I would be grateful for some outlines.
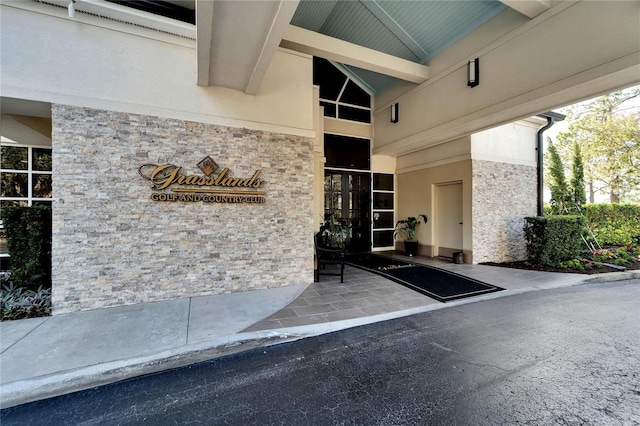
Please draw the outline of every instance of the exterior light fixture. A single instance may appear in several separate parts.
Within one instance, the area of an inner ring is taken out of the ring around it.
[[[391,104],[391,107],[390,112],[391,110],[390,121],[393,123],[397,123],[399,118],[398,111],[398,103],[393,103],[395,104]]]
[[[74,7],[75,0],[70,0],[68,6],[68,16],[71,18],[75,18],[75,5]]]
[[[479,58],[469,61],[467,65],[467,69],[468,81],[467,85],[470,87],[474,87],[479,85]]]

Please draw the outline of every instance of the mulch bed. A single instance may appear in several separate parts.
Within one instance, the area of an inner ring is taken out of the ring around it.
[[[615,272],[620,272],[616,269],[605,267],[598,267],[594,265],[591,269],[586,269],[581,271],[571,268],[563,268],[534,264],[532,264],[526,261],[516,261],[514,262],[506,262],[502,263],[486,262],[481,264],[485,265],[530,270],[550,272],[575,273],[582,274],[595,274]],[[624,265],[627,270],[640,270],[640,261],[636,261],[636,262]]]

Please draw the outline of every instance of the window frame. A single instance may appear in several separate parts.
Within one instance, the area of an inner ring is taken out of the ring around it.
[[[395,245],[389,246],[375,246],[375,233],[385,233],[394,232],[395,230],[396,211],[396,200],[395,196],[396,190],[396,177],[395,173],[376,172],[372,170],[372,194],[371,198],[372,202],[372,251],[376,251],[387,250],[395,247]],[[375,227],[374,222],[374,218],[377,213],[391,213],[393,218],[392,221],[392,227]],[[375,187],[375,175],[387,175],[392,177],[392,189],[379,189]],[[389,208],[379,208],[374,205],[375,194],[384,194],[392,196],[392,206]]]
[[[27,174],[27,197],[4,197],[0,196],[0,204],[5,201],[26,201],[28,206],[32,206],[36,202],[47,202],[51,203],[53,199],[53,195],[47,198],[39,197],[33,197],[33,175],[48,175],[53,176],[53,170],[47,171],[33,170],[33,149],[42,149],[51,151],[51,155],[54,153],[52,147],[24,144],[3,142],[0,143],[0,147],[6,147],[27,148],[27,154],[28,158],[26,170],[7,169],[0,167],[0,180],[3,173],[12,173]],[[0,258],[9,258],[10,254],[0,252]],[[3,228],[2,220],[0,218],[0,228]]]
[[[33,145],[9,143],[0,143],[1,148],[5,146],[20,148],[27,148],[28,152],[28,165],[26,170],[6,169],[0,167],[0,175],[4,173],[27,174],[27,197],[0,197],[0,201],[27,201],[27,206],[32,206],[33,202],[52,201],[53,197],[33,197],[33,175],[53,175],[53,170],[48,171],[36,170],[33,169],[33,149],[43,149],[52,151],[52,148]]]
[[[373,95],[366,90],[355,80],[345,74],[330,61],[328,61],[334,68],[344,75],[345,79],[340,90],[339,91],[336,99],[328,99],[323,97],[319,97],[319,102],[334,105],[335,109],[335,114],[331,115],[327,115],[326,110],[323,117],[327,118],[359,123],[367,125],[373,125]],[[341,101],[341,99],[350,82],[354,84],[369,95],[370,99],[370,106],[368,107]],[[340,117],[340,106],[346,107],[368,112],[369,114],[368,121],[352,120]]]

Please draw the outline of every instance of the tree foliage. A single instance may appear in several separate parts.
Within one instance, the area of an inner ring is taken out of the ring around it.
[[[580,146],[575,142],[574,147],[571,181],[572,200],[573,206],[581,206],[586,204],[586,196],[584,180],[584,168]]]
[[[51,258],[52,233],[51,229],[52,223],[51,207],[47,206],[17,207],[3,207],[0,211],[0,217],[6,230],[8,251],[11,257],[11,280],[15,286],[35,291],[40,288],[51,288],[51,273],[52,267]]]
[[[561,158],[568,159],[577,144],[580,150],[583,163],[584,178],[589,194],[589,202],[593,203],[597,192],[608,194],[610,202],[640,202],[640,113],[637,104],[640,94],[640,86],[611,93],[582,104],[570,107],[567,119],[570,123],[568,131],[558,134],[556,148]]]
[[[552,214],[563,214],[572,209],[572,198],[571,191],[566,182],[564,166],[559,154],[554,144],[549,140],[548,148],[549,166],[548,179],[546,180],[551,193],[551,198],[550,202]]]

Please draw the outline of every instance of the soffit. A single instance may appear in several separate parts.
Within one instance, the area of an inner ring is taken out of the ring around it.
[[[506,5],[496,0],[458,1],[398,1],[370,0],[347,1],[301,0],[290,24],[421,64],[427,61],[505,9]],[[355,77],[376,93],[380,92],[397,81],[395,78],[350,66],[345,66]]]
[[[418,64],[423,64],[498,14],[510,5],[531,18],[550,7],[547,0],[402,1],[398,0],[141,0],[76,0],[76,9],[100,9],[100,15],[110,19],[110,14],[118,14],[114,19],[127,22],[121,15],[122,10],[130,9],[132,18],[139,19],[154,15],[166,21],[158,20],[158,25],[171,21],[175,22],[176,34],[187,37],[198,32],[198,84],[223,86],[254,94],[289,24]],[[373,94],[377,94],[397,81],[394,77],[354,66],[339,64],[350,76]],[[68,0],[35,0],[64,6]],[[151,28],[157,23],[145,21],[144,26]],[[164,28],[160,31],[172,33],[172,29]],[[118,7],[103,6],[111,4]]]

